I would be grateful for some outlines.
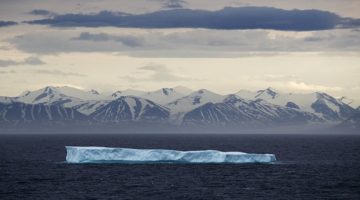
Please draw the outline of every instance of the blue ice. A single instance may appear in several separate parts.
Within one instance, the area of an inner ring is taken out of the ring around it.
[[[142,149],[120,148],[94,147],[66,146],[67,153],[66,160],[69,163],[151,163],[155,162],[174,163],[250,163],[270,163],[276,161],[276,158],[274,154],[255,154],[239,152],[223,152],[214,150],[192,151],[183,151],[159,149]]]

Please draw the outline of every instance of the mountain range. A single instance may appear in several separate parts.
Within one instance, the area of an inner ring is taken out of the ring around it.
[[[111,94],[102,94],[95,90],[86,91],[66,86],[62,87],[55,87],[49,86],[33,91],[26,91],[15,97],[0,97],[0,124],[10,125],[27,124],[62,124],[77,123],[99,125],[109,124],[114,125],[128,123],[148,123],[172,125],[179,127],[189,127],[193,126],[200,127],[257,127],[278,126],[298,124],[302,125],[311,124],[345,124],[351,122],[353,127],[357,127],[358,120],[352,120],[352,116],[358,118],[360,110],[354,102],[345,97],[337,98],[323,92],[317,92],[305,94],[280,92],[272,88],[256,91],[241,90],[235,94],[221,95],[205,89],[194,91],[184,87],[164,88],[150,92],[131,90],[117,91]]]

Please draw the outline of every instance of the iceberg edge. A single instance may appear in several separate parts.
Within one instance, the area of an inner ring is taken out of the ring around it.
[[[214,150],[188,151],[184,151],[161,149],[142,149],[120,148],[98,147],[72,146],[66,146],[66,162],[69,163],[233,163],[237,164],[246,163],[270,163],[276,161],[276,156],[273,154],[255,154],[240,152],[225,152]]]

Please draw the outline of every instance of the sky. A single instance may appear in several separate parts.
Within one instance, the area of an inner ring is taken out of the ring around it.
[[[305,93],[320,91],[326,92],[337,97],[344,96],[360,101],[360,11],[360,1],[356,0],[187,0],[139,0],[135,1],[121,0],[116,1],[100,0],[0,0],[0,96],[17,96],[25,90],[33,90],[48,86],[70,86],[87,90],[93,89],[108,93],[129,88],[148,91],[166,87],[174,87],[180,85],[195,89],[205,88],[221,94],[234,93],[242,89],[257,90],[272,87],[281,91]]]

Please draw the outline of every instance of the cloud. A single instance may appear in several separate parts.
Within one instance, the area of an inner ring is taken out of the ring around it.
[[[27,23],[34,24],[40,24],[61,27],[97,27],[110,26],[119,27],[142,28],[196,28],[217,29],[230,30],[253,29],[268,29],[275,30],[298,31],[326,30],[340,28],[352,28],[359,27],[360,23],[359,19],[345,18],[331,12],[318,10],[287,10],[270,7],[226,7],[221,10],[214,11],[185,9],[176,9],[157,11],[151,13],[139,14],[128,14],[104,11],[94,14],[71,14],[57,15],[50,18],[30,21]],[[170,2],[180,2],[178,1],[167,1]]]
[[[38,58],[36,57],[29,57],[25,59],[22,63],[28,65],[41,65],[46,63],[44,62]]]
[[[169,8],[174,9],[183,8],[184,6],[185,3],[186,5],[186,1],[182,0],[162,0],[163,2],[163,7],[165,8]]]
[[[30,10],[29,14],[43,16],[52,16],[56,15],[56,13],[43,9],[35,9],[31,11]]]
[[[19,62],[18,62],[11,60],[0,60],[0,67],[7,67],[11,65],[18,65]]]
[[[152,73],[149,76],[143,77],[123,76],[119,78],[126,80],[130,82],[137,81],[151,81],[166,82],[187,81],[191,80],[194,81],[194,79],[186,77],[181,76],[174,73],[166,67],[162,65],[152,63],[145,66],[138,68],[138,72],[144,71]]]
[[[291,80],[295,80],[299,79],[299,77],[292,75],[276,74],[265,74],[263,77],[264,80],[270,82],[287,81]]]
[[[131,47],[133,47],[142,46],[142,42],[143,42],[142,38],[137,37],[129,35],[117,36],[115,36],[103,33],[95,34],[94,34],[87,32],[82,32],[79,37],[73,38],[76,40],[93,41],[97,42],[112,41],[119,42],[126,46]]]
[[[9,21],[0,21],[0,27],[3,27],[15,25],[17,24],[17,22]]]
[[[256,81],[254,82],[262,83],[261,85],[269,86],[269,85],[276,88],[281,88],[286,91],[298,91],[313,92],[320,91],[335,92],[344,91],[344,88],[339,86],[320,85],[320,84],[309,83],[308,81],[304,81],[301,77],[295,75],[285,74],[264,74],[262,75],[250,76],[248,80],[251,82]]]
[[[261,56],[270,56],[292,52],[355,52],[360,51],[360,35],[358,32],[346,29],[342,29],[323,31],[301,32],[261,30],[238,30],[234,31],[201,29],[199,30],[179,30],[175,31],[161,30],[137,30],[133,32],[108,33],[104,32],[85,32],[78,30],[31,32],[13,38],[7,41],[18,49],[29,53],[50,54],[77,52],[117,52],[122,55],[127,55],[137,57],[238,57]]]
[[[14,74],[17,72],[13,70],[9,70],[11,71],[0,71],[0,74]]]
[[[38,74],[51,75],[60,76],[69,77],[67,76],[82,77],[86,77],[86,75],[78,73],[69,72],[65,72],[58,70],[31,70],[31,72]]]
[[[0,50],[11,50],[11,47],[7,46],[0,46]]]
[[[296,81],[290,81],[285,84],[287,84],[289,88],[298,90],[313,91],[342,91],[343,89],[342,87],[334,86],[328,86],[313,84],[309,84],[304,82]]]
[[[185,0],[149,0],[155,2],[159,2],[161,4],[162,8],[167,9],[177,9],[184,8],[187,3]]]
[[[21,61],[7,60],[0,60],[0,67],[6,67],[18,65],[42,65],[46,63],[44,62],[38,58],[36,57],[28,57]]]

